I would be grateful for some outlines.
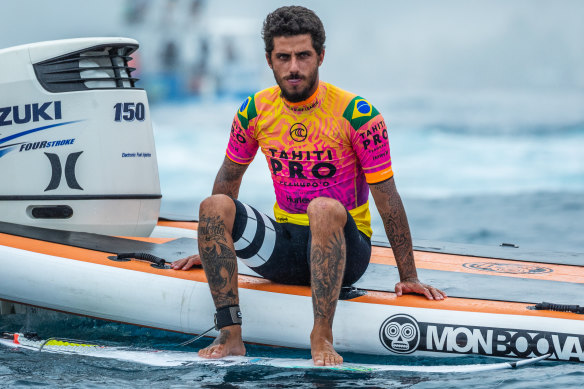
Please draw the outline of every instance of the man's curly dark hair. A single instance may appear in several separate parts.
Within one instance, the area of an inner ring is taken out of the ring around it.
[[[268,14],[263,24],[262,37],[264,40],[266,52],[270,58],[274,47],[274,37],[279,37],[283,36],[287,37],[304,34],[310,34],[312,39],[312,45],[318,55],[320,55],[325,46],[324,44],[326,39],[324,27],[319,17],[310,9],[300,6],[284,6]]]

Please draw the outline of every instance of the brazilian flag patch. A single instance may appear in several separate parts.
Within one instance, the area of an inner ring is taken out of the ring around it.
[[[351,124],[354,129],[357,130],[366,123],[373,118],[379,114],[376,108],[372,105],[365,99],[359,96],[357,96],[351,100],[344,112],[343,117],[347,119]]]
[[[256,110],[254,96],[248,96],[242,104],[239,109],[237,113],[239,119],[244,129],[248,129],[249,121],[257,116],[257,112]]]

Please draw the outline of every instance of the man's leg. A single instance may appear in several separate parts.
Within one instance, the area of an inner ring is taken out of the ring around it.
[[[237,261],[232,236],[232,232],[235,216],[235,205],[232,199],[224,195],[213,195],[202,202],[200,206],[198,234],[198,243],[199,253],[216,309],[239,304],[238,291],[238,282]],[[206,358],[219,358],[229,355],[245,355],[245,348],[242,338],[240,325],[232,325],[221,328],[219,335],[211,345],[199,351],[200,356]]]
[[[344,227],[347,221],[347,212],[343,205],[336,200],[322,197],[312,200],[307,209],[310,224],[311,242],[310,250],[311,284],[314,319],[314,323],[310,338],[311,342],[311,354],[315,365],[332,365],[341,364],[343,359],[334,349],[332,327],[334,316],[343,278],[346,261],[346,245],[344,233]]]

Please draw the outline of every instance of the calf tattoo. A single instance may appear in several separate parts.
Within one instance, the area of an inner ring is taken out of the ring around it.
[[[229,247],[227,233],[224,223],[219,216],[213,216],[201,215],[199,223],[199,253],[215,305],[219,307],[238,304],[237,287],[237,261],[235,252]]]
[[[328,325],[332,326],[336,305],[339,295],[344,274],[346,250],[343,230],[333,233],[326,246],[318,245],[313,242],[311,249],[311,274],[312,292],[313,310],[315,320],[320,319],[326,320]]]
[[[199,223],[198,232],[199,239],[201,236],[207,242],[215,242],[220,243],[225,241],[225,226],[223,222],[219,216],[213,217],[202,216]]]

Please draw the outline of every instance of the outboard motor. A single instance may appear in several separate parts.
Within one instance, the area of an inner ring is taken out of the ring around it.
[[[135,86],[137,79],[132,77],[133,68],[129,67],[130,56],[138,47],[138,41],[124,38],[83,38],[37,43],[0,50],[0,221],[58,229],[130,236],[148,236],[158,221],[161,195],[152,126],[146,92]]]

